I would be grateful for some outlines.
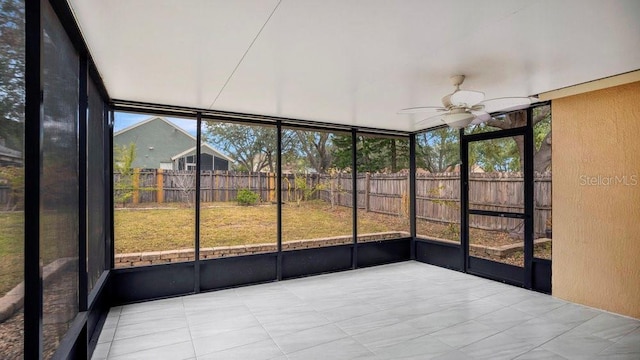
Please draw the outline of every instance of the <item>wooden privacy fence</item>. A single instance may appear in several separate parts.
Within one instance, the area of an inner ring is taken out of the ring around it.
[[[7,185],[0,185],[0,210],[4,210],[4,208],[8,206],[11,199],[11,187]]]
[[[460,182],[459,173],[428,173],[416,175],[416,211],[418,219],[442,223],[460,223]],[[329,174],[283,174],[280,190],[283,202],[287,203],[299,201],[320,199],[335,206],[352,207],[352,175],[344,173]],[[513,212],[523,212],[524,197],[522,173],[471,173],[469,184],[469,201],[471,209]],[[358,174],[357,182],[358,208],[367,211],[391,215],[408,216],[409,208],[409,174],[371,174]],[[135,203],[174,202],[193,203],[195,198],[195,171],[157,170],[136,170],[133,175],[133,195],[129,201]],[[235,201],[239,190],[248,189],[259,194],[262,201],[276,202],[276,176],[272,173],[213,171],[201,171],[201,202]],[[536,174],[534,185],[534,195],[535,209],[534,230],[537,235],[544,234],[546,221],[551,215],[551,173]],[[519,230],[523,220],[472,215],[469,222],[472,227],[490,230]],[[114,182],[119,181],[120,175],[114,173]]]

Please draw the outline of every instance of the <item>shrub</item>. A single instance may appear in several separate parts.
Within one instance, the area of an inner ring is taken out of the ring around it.
[[[246,205],[244,206],[254,205],[258,202],[260,198],[258,194],[248,189],[242,189],[238,191],[238,192],[236,200],[237,201],[239,205]]]

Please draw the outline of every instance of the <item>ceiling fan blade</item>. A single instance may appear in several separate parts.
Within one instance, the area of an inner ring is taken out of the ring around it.
[[[484,100],[485,95],[483,92],[466,90],[459,90],[450,95],[450,99],[451,103],[455,106],[464,106],[470,108]]]
[[[444,114],[438,114],[426,118],[416,122],[415,125],[419,125],[423,128],[427,128],[432,126],[444,124],[443,118]]]
[[[445,111],[448,110],[440,106],[426,106],[424,107],[415,107],[403,109],[397,112],[399,114],[409,114],[425,112]]]
[[[484,110],[489,113],[501,111],[510,111],[524,109],[530,106],[531,102],[531,99],[526,97],[505,97],[501,98],[489,99],[482,102],[485,107]]]
[[[476,111],[483,111],[485,107],[485,106],[481,104],[476,104],[478,105],[475,105],[469,109],[469,110],[473,112]]]
[[[473,125],[477,125],[485,122],[491,119],[492,118],[490,114],[484,111],[472,111],[472,113],[477,117],[470,123]]]

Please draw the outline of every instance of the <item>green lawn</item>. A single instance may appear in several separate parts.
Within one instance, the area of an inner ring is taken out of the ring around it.
[[[24,214],[21,210],[13,212],[0,212],[0,260],[0,297],[6,293],[23,280],[24,262]],[[45,265],[58,258],[77,256],[77,241],[64,241],[66,237],[78,239],[74,233],[66,234],[78,226],[73,212],[67,212],[59,209],[55,211],[46,211],[41,214],[41,224],[43,237],[40,239],[42,260]]]
[[[158,209],[124,209],[115,211],[115,245],[117,254],[146,251],[154,251],[193,248],[195,212],[193,208],[175,208]],[[203,204],[201,211],[200,239],[201,247],[209,247],[276,242],[276,205],[237,206],[233,203]],[[284,242],[288,241],[345,235],[352,234],[352,222],[351,209],[344,207],[331,208],[327,203],[319,201],[302,202],[300,206],[293,204],[284,204],[282,211],[282,236]],[[371,213],[359,212],[358,221],[358,233],[368,233],[388,231],[409,231],[409,224],[406,218]]]
[[[155,251],[193,248],[195,213],[194,209],[173,204],[162,204],[165,208],[135,209],[124,209],[115,211],[115,246],[117,254],[146,251]],[[238,206],[233,203],[211,203],[201,206],[201,247],[209,247],[276,242],[276,205]],[[295,203],[283,205],[282,221],[284,242],[296,240],[347,235],[352,233],[352,209],[344,207],[331,208],[325,201],[303,202],[299,207]],[[22,212],[0,212],[0,297],[23,280],[23,236],[24,216]],[[45,264],[54,259],[73,255],[76,251],[74,243],[58,241],[66,230],[73,228],[71,215],[58,211],[44,213],[43,226],[50,230],[45,232],[43,258]],[[390,231],[409,231],[408,218],[358,211],[358,230],[360,234]],[[418,233],[448,239],[458,239],[458,227],[418,221]],[[536,246],[536,257],[551,258],[551,244],[543,246]],[[488,241],[503,243],[511,240],[494,232],[484,232]],[[479,230],[477,239],[481,239]]]
[[[23,212],[0,212],[0,241],[0,296],[2,296],[16,285],[23,280],[23,259],[24,247],[23,243],[24,221],[24,217]]]

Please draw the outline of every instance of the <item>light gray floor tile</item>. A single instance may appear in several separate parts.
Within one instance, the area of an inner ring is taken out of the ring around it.
[[[101,343],[109,342],[113,341],[116,330],[116,326],[109,328],[103,328],[100,334],[98,341],[99,345]]]
[[[145,302],[127,305],[122,306],[121,315],[129,315],[135,313],[163,310],[183,309],[183,305],[181,296],[176,298],[165,299],[148,302]]]
[[[110,310],[93,357],[102,360],[107,358],[164,359],[270,359],[274,360],[307,359],[471,359],[475,358],[562,359],[584,358],[605,359],[640,359],[640,321],[573,304],[541,294],[453,271],[415,262],[394,264],[187,296],[116,307]]]
[[[204,323],[207,324],[215,324],[219,323],[224,324],[235,319],[247,316],[252,314],[247,308],[243,306],[231,307],[223,309],[215,309],[199,312],[201,313],[186,313],[186,319],[189,325],[192,326]]]
[[[576,329],[584,331],[596,336],[609,340],[616,341],[640,327],[640,321],[613,314],[601,312],[601,314],[585,322],[577,327]]]
[[[107,317],[103,326],[104,330],[105,329],[115,328],[118,324],[119,320],[119,311],[116,315],[112,315],[112,312],[110,311]]]
[[[373,350],[377,357],[381,359],[426,359],[430,359],[454,350],[452,347],[429,335],[425,335],[420,337],[401,342],[393,345],[378,347]]]
[[[95,348],[92,357],[93,360],[103,360],[107,359],[108,354],[111,344],[112,343],[107,342],[105,343],[98,343]]]
[[[548,296],[535,294],[530,298],[517,303],[511,306],[515,309],[536,316],[541,316],[566,304],[566,302]]]
[[[582,359],[593,356],[599,353],[613,344],[613,342],[576,330],[572,330],[555,338],[540,347],[558,354],[569,359]]]
[[[599,355],[591,358],[588,360],[595,360],[593,359],[604,360],[636,360],[640,359],[640,353],[618,353],[620,354],[615,354]]]
[[[573,326],[576,326],[589,320],[601,314],[600,311],[576,304],[567,303],[541,316],[553,321]]]
[[[405,323],[398,323],[355,335],[353,337],[355,340],[364,345],[369,349],[375,352],[379,348],[386,347],[399,344],[417,337],[424,335],[420,330]]]
[[[111,347],[109,354],[109,357],[118,356],[155,348],[161,346],[174,344],[191,340],[191,338],[187,329],[183,328],[184,329],[170,330],[126,339],[113,341]]]
[[[534,348],[534,345],[510,336],[500,333],[481,340],[464,347],[460,350],[472,357],[478,359],[493,359],[497,360],[502,359],[512,359]]]
[[[442,311],[418,317],[413,319],[407,320],[407,323],[428,333],[432,333],[453,326],[469,321],[471,318],[465,313],[452,309],[448,309]]]
[[[366,303],[354,303],[344,306],[336,307],[319,311],[319,313],[330,321],[337,322],[349,319],[356,317],[373,313],[380,311],[376,306]]]
[[[141,359],[168,360],[181,360],[192,359],[195,355],[191,341],[187,341],[180,343],[157,347],[150,349],[137,352],[133,352],[117,356],[109,356],[108,360],[137,360]]]
[[[286,354],[292,353],[297,351],[316,346],[343,338],[347,337],[348,335],[335,325],[330,324],[284,335],[276,336],[271,337],[282,351]]]
[[[375,355],[365,347],[351,338],[346,338],[327,343],[314,347],[305,349],[291,354],[287,354],[287,358],[290,360],[328,360],[326,359],[339,360],[368,359],[375,359]]]
[[[301,331],[325,325],[330,323],[328,319],[314,311],[311,311],[306,313],[302,313],[295,316],[289,317],[277,322],[262,323],[264,328],[272,337],[276,337]]]
[[[196,356],[199,356],[228,349],[261,341],[266,340],[270,338],[266,331],[260,326],[253,327],[225,332],[203,337],[193,338],[193,345],[196,352]]]
[[[546,319],[535,318],[510,328],[504,331],[504,334],[530,343],[536,346],[538,346],[570,330],[569,326],[563,324],[552,322]]]
[[[192,338],[196,338],[209,336],[230,331],[239,330],[247,328],[260,326],[260,324],[251,313],[245,313],[243,314],[239,314],[232,317],[221,317],[213,319],[209,321],[202,321],[195,324],[189,323],[189,329]]]
[[[373,313],[349,319],[337,322],[336,325],[348,334],[353,335],[386,327],[401,322],[399,318],[391,316],[386,312],[381,311],[379,312]]]
[[[481,316],[504,308],[504,306],[498,303],[493,302],[485,300],[480,299],[456,305],[451,308],[455,311],[459,311],[466,315],[466,317],[470,319],[474,319]]]
[[[187,322],[185,317],[178,317],[176,318],[170,318],[155,322],[152,327],[148,322],[139,322],[132,324],[118,326],[114,335],[113,340],[119,340],[150,334],[177,329],[187,329]]]
[[[476,321],[500,331],[503,331],[512,327],[523,323],[534,318],[533,316],[514,309],[509,307],[503,307],[496,311],[486,314],[474,319]]]
[[[530,298],[531,298],[531,292],[523,289],[513,288],[502,292],[482,298],[484,300],[494,302],[508,306],[514,305]]]
[[[435,360],[476,360],[472,358],[472,357],[465,353],[459,350],[455,350],[448,352],[433,358]]]
[[[421,301],[414,301],[410,302],[398,307],[387,310],[389,314],[398,318],[402,320],[406,320],[413,319],[417,317],[434,313],[444,310],[439,305],[435,305],[429,302],[429,300],[423,300]]]
[[[519,356],[514,359],[519,360],[566,360],[566,358],[547,350],[539,348],[536,348]]]
[[[118,322],[118,326],[123,326],[140,323],[154,323],[168,319],[185,319],[185,314],[184,309],[177,307],[173,307],[165,309],[156,309],[148,311],[131,313],[125,315],[121,315]]]
[[[622,352],[635,353],[640,353],[640,328],[639,328],[621,338],[610,348],[614,349],[605,349],[604,353],[618,353]]]
[[[632,344],[624,344],[616,343],[608,347],[599,353],[598,356],[605,358],[610,358],[615,356],[623,358],[626,356],[627,357],[636,359],[640,359],[640,343],[637,342]]]
[[[198,356],[198,360],[237,360],[241,359],[262,360],[270,360],[279,358],[286,359],[286,357],[276,344],[270,339],[265,340],[225,350],[204,355]]]
[[[467,322],[450,327],[431,334],[432,336],[445,343],[455,348],[459,348],[480,340],[488,337],[497,333],[497,330],[481,324],[472,320]]]

